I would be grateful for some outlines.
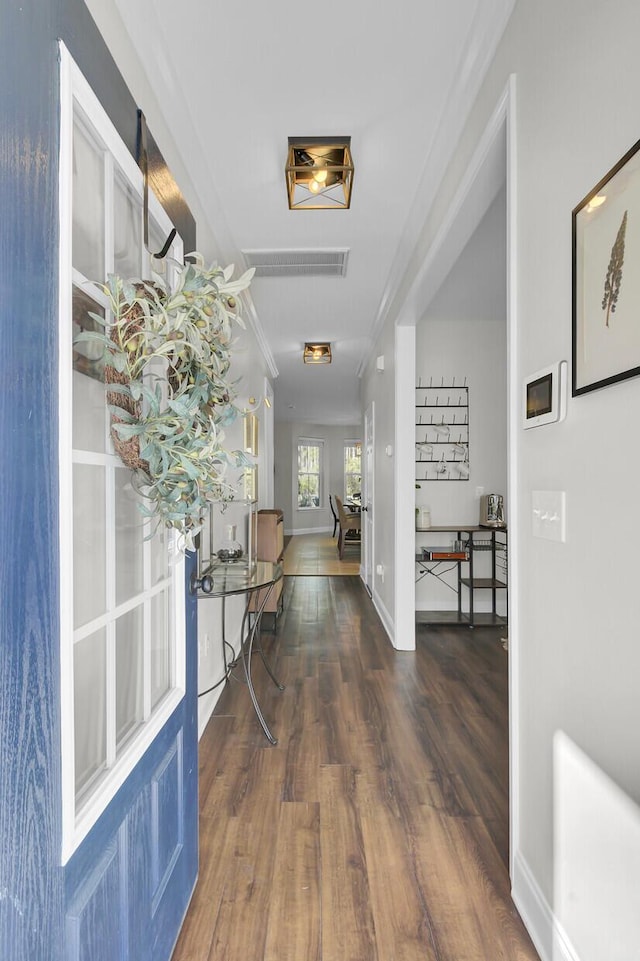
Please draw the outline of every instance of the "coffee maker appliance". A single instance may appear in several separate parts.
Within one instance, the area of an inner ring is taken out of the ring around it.
[[[503,494],[488,494],[482,495],[480,503],[480,526],[496,528],[501,528],[505,527]]]

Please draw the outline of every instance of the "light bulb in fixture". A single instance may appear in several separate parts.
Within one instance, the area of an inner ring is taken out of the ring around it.
[[[328,175],[328,171],[326,165],[326,161],[322,160],[319,160],[314,163],[313,177],[315,181],[322,185],[326,182]]]
[[[303,355],[303,360],[305,364],[320,364],[331,363],[331,347],[329,343],[305,343]]]
[[[353,161],[351,156],[350,143],[351,137],[334,137],[288,138],[287,163],[285,169],[289,209],[314,209],[349,208],[350,204],[353,173]]]

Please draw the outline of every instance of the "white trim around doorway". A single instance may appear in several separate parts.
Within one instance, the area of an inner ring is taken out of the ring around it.
[[[508,579],[509,635],[509,719],[510,876],[515,890],[520,839],[519,802],[519,659],[520,613],[518,600],[520,525],[518,408],[519,404],[518,345],[519,326],[517,293],[516,77],[511,75],[495,107],[444,218],[407,293],[397,325],[398,329],[414,327],[425,311],[479,222],[488,205],[485,198],[492,198],[506,175],[507,215],[507,261],[506,266],[508,445],[509,563]],[[415,649],[415,602],[413,552],[407,548],[408,524],[413,518],[413,499],[410,488],[412,473],[402,469],[399,460],[396,466],[396,522],[395,567],[397,579],[395,597],[395,635],[402,631],[403,649]],[[398,453],[404,444],[413,451],[413,437],[407,439],[406,426],[414,421],[413,392],[403,391],[396,386],[395,438]],[[406,346],[401,334],[395,344]],[[521,901],[514,889],[516,904]]]

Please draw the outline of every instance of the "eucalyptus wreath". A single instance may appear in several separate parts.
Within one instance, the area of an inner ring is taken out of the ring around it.
[[[178,265],[173,282],[154,272],[151,280],[128,279],[111,274],[102,288],[109,302],[107,318],[91,314],[99,329],[79,333],[74,341],[99,341],[105,350],[105,383],[113,444],[123,463],[132,469],[134,486],[145,497],[139,507],[144,515],[179,532],[183,548],[193,548],[193,537],[200,528],[210,503],[233,499],[235,489],[225,478],[228,467],[248,467],[251,462],[241,450],[226,450],[224,430],[241,412],[234,403],[238,385],[229,379],[234,324],[245,327],[240,314],[240,292],[248,287],[254,272],[250,270],[233,281],[234,265],[205,267],[201,255],[193,253],[185,266]]]

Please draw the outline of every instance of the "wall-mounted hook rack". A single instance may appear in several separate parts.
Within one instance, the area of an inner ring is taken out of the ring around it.
[[[143,111],[138,109],[138,156],[137,161],[143,175],[143,240],[145,248],[154,259],[163,259],[167,256],[177,232],[175,226],[170,232],[165,243],[159,252],[153,252],[149,247],[149,216],[148,193],[148,156],[146,120]]]
[[[434,378],[430,376],[428,384],[423,385],[423,378],[419,378],[416,390],[416,427],[421,429],[416,432],[416,472],[425,475],[416,477],[416,481],[438,480],[463,481],[469,479],[469,390],[466,378],[455,377],[449,384],[442,376],[434,385]],[[423,415],[421,411],[430,407],[430,413]],[[435,444],[438,452],[436,457]]]

